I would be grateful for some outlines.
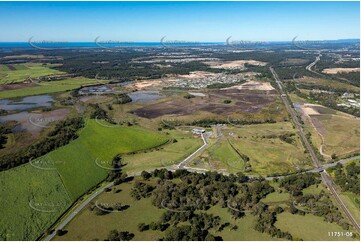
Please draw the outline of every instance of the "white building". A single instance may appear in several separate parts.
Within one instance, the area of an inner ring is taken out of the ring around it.
[[[203,129],[194,128],[193,130],[192,128],[192,132],[195,134],[201,134],[205,132],[205,130]]]

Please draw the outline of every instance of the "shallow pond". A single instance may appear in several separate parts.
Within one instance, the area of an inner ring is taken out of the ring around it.
[[[50,95],[41,95],[39,96],[33,96],[25,97],[20,101],[15,101],[4,99],[6,100],[0,100],[0,109],[9,111],[24,110],[37,107],[51,107],[54,100]]]
[[[137,92],[130,93],[127,95],[131,97],[133,102],[146,102],[155,100],[159,99],[163,97],[158,91],[135,91]]]
[[[49,123],[55,121],[64,119],[71,111],[67,109],[58,109],[49,112],[37,113],[30,113],[26,111],[21,112],[13,114],[6,115],[4,116],[0,116],[0,123],[6,123],[12,121],[14,121],[18,124],[14,127],[12,131],[16,133],[16,132],[20,132],[25,131],[30,133],[36,136],[42,129],[47,128]]]

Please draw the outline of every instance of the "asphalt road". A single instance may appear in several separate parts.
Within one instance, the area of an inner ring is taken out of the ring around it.
[[[86,206],[95,198],[99,195],[107,188],[111,187],[113,184],[114,183],[110,183],[103,187],[101,188],[94,193],[77,207],[74,211],[65,218],[54,230],[54,232],[45,237],[44,241],[49,241],[56,235],[56,231],[59,230],[63,229],[82,209]]]
[[[319,60],[320,62],[320,57],[323,56],[319,53],[320,54],[316,57],[315,61],[310,64],[306,67],[306,70],[313,72],[311,69],[312,67],[316,65]]]
[[[180,163],[179,164],[177,167],[179,169],[184,169],[185,165],[194,158],[202,152],[208,145],[207,138],[208,138],[208,134],[206,133],[202,133],[201,136],[204,143],[202,146],[193,153],[190,155]]]
[[[307,150],[309,153],[316,169],[322,169],[322,164],[318,159],[314,151],[304,133],[304,131],[296,115],[289,102],[287,94],[284,92],[282,83],[279,78],[277,74],[271,66],[270,69],[279,88],[280,93],[282,99],[298,130],[301,138],[303,140]],[[360,229],[359,225],[342,201],[339,196],[337,192],[334,184],[329,176],[324,172],[321,173],[322,180],[328,188],[335,199],[338,205],[345,214],[348,219],[355,229],[360,233]],[[316,60],[308,66],[310,70],[319,59],[321,55],[321,53]]]

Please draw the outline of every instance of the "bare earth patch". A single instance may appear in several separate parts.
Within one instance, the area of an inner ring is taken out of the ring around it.
[[[250,114],[259,112],[265,106],[270,104],[275,101],[275,93],[271,92],[266,94],[255,91],[232,89],[226,90],[218,90],[210,92],[207,97],[199,97],[191,99],[185,99],[182,97],[176,97],[170,100],[160,101],[160,102],[151,104],[135,110],[132,112],[140,117],[149,118],[156,118],[165,115],[190,115],[201,111],[214,114],[215,115],[227,116],[237,112]],[[230,99],[234,100],[234,105],[228,105],[221,103],[225,99]]]
[[[0,85],[0,91],[10,90],[14,90],[19,89],[31,87],[38,86],[38,84],[32,83],[16,83],[14,84],[4,85]]]
[[[142,90],[147,88],[149,87],[158,86],[163,82],[160,79],[154,80],[141,81],[124,86],[127,88],[131,88],[139,90]]]
[[[347,72],[345,73],[354,72],[360,72],[360,68],[325,68],[327,69],[323,69],[322,72],[328,74],[337,74],[339,72]]]
[[[258,66],[265,66],[267,63],[259,61],[253,60],[235,60],[235,61],[217,62],[203,62],[206,64],[210,65],[211,68],[230,69],[245,69],[245,64],[253,65]]]
[[[2,58],[5,59],[14,59],[25,58],[38,59],[42,59],[46,56],[42,55],[16,55],[12,56],[6,56]]]
[[[310,104],[306,104],[301,107],[301,108],[304,113],[308,116],[312,115],[316,115],[320,114],[315,108],[316,105]]]
[[[177,76],[180,78],[191,79],[196,79],[210,77],[214,77],[219,75],[219,74],[211,72],[201,71],[194,71],[187,75],[181,75]]]
[[[221,75],[219,74],[210,72],[200,71],[196,71],[192,72],[187,75],[179,75],[165,76],[160,79],[156,79],[141,81],[136,82],[125,86],[125,87],[140,90],[145,90],[143,89],[159,86],[167,86],[166,83],[172,82],[176,82],[180,80],[202,79],[204,78],[211,77],[215,77]]]
[[[257,90],[268,91],[275,90],[269,82],[250,81],[247,82],[240,85],[227,88],[221,89],[224,90],[232,89],[245,90]]]

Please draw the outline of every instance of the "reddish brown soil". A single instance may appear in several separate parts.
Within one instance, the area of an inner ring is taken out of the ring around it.
[[[13,71],[17,69],[12,65],[8,64],[6,66],[11,70]]]
[[[0,91],[11,90],[26,88],[31,87],[38,86],[37,84],[33,83],[15,83],[17,84],[1,85],[0,86]]]
[[[275,101],[275,91],[270,91],[266,92],[243,90],[230,89],[228,90],[219,90],[210,92],[208,96],[204,98],[197,97],[192,99],[176,98],[145,106],[134,111],[135,114],[141,117],[148,118],[156,118],[165,115],[175,114],[178,115],[188,115],[198,111],[204,111],[218,115],[228,115],[232,113],[257,113],[265,106]],[[223,104],[223,100],[232,98],[233,102],[230,104]]]

